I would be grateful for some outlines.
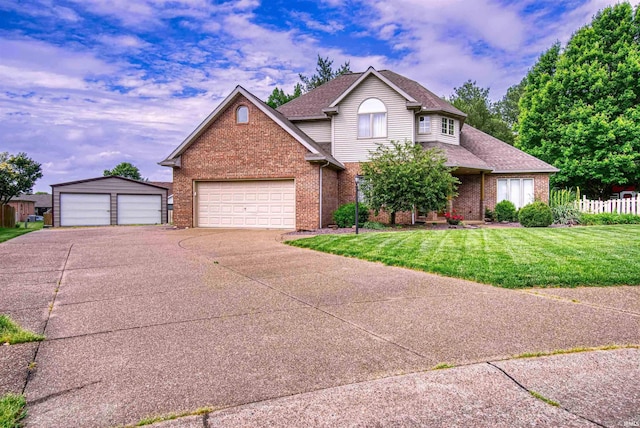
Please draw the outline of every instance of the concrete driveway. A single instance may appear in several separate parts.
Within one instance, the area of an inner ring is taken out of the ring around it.
[[[0,392],[24,390],[28,400],[28,427],[104,427],[136,423],[145,417],[194,412],[205,407],[204,416],[191,416],[159,424],[166,427],[308,425],[551,426],[623,426],[640,422],[640,350],[632,348],[509,361],[509,357],[526,352],[640,343],[640,288],[631,287],[593,289],[514,291],[290,247],[282,244],[280,231],[176,230],[160,227],[114,227],[37,231],[0,245],[0,313],[7,313],[24,326],[47,335],[44,343],[0,347]],[[528,394],[532,390],[560,404],[557,408]],[[442,362],[458,367],[445,370],[427,371]],[[35,360],[35,368],[27,374],[26,367]]]

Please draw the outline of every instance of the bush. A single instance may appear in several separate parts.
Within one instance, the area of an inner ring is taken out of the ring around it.
[[[553,215],[549,206],[545,203],[540,201],[536,201],[525,206],[519,210],[518,218],[521,225],[525,227],[547,227],[553,223]]]
[[[485,213],[484,218],[490,221],[494,221],[495,219],[495,212],[487,208],[485,208]]]
[[[381,230],[386,229],[386,226],[383,224],[379,222],[374,222],[368,221],[363,224],[363,228],[375,230]]]
[[[579,217],[580,224],[587,225],[603,225],[626,224],[640,224],[640,215],[627,214],[607,213],[594,214],[582,213]]]
[[[496,204],[494,211],[495,217],[498,222],[506,221],[510,222],[517,221],[516,209],[514,204],[510,201],[504,200]]]
[[[577,224],[579,223],[580,213],[576,207],[574,203],[563,205],[558,205],[551,207],[553,218],[554,224],[563,224],[561,225]]]
[[[342,228],[346,228],[354,226],[355,222],[355,203],[348,203],[339,207],[333,214],[333,218],[335,222],[338,226]],[[369,209],[366,205],[359,203],[358,205],[359,227],[363,227],[364,223],[368,221],[369,213]]]

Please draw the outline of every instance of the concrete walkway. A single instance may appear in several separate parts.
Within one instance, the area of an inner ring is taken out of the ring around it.
[[[29,412],[28,427],[104,427],[136,423],[144,417],[193,412],[202,407],[224,410],[162,423],[158,426],[388,425],[413,426],[629,426],[640,425],[640,350],[624,349],[530,359],[504,360],[521,353],[640,342],[640,293],[637,287],[514,291],[290,247],[281,244],[279,231],[175,230],[158,227],[118,227],[37,231],[0,245],[0,313],[7,313],[24,326],[47,335],[44,343],[0,347],[0,392],[26,392]],[[530,395],[531,390],[561,405],[557,408]],[[441,363],[462,367],[426,372]],[[34,358],[37,366],[30,373],[24,370]]]

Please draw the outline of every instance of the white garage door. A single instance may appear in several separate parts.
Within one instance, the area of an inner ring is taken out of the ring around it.
[[[213,182],[199,182],[196,187],[197,207],[197,223],[199,227],[256,228],[295,229],[295,188],[293,179],[274,181]]]
[[[117,222],[120,225],[135,224],[161,224],[161,195],[117,195]]]
[[[64,193],[60,195],[60,222],[61,226],[87,226],[110,225],[110,194],[78,194]]]

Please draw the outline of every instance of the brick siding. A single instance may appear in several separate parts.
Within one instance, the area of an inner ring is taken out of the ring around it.
[[[532,173],[530,174],[490,174],[485,177],[485,192],[486,208],[493,210],[497,202],[497,179],[514,178],[534,178],[534,195],[535,199],[548,203],[549,199],[549,173]]]
[[[311,164],[303,158],[308,150],[242,95],[238,95],[228,107],[209,127],[182,155],[182,167],[173,169],[174,195],[174,224],[179,227],[196,227],[193,209],[194,205],[193,194],[196,181],[266,180],[271,179],[294,179],[296,195],[296,229],[316,229],[319,224],[319,166]],[[245,124],[237,124],[235,114],[240,104],[249,108],[249,122]],[[331,174],[324,170],[325,178]],[[331,186],[329,178],[327,186]]]

